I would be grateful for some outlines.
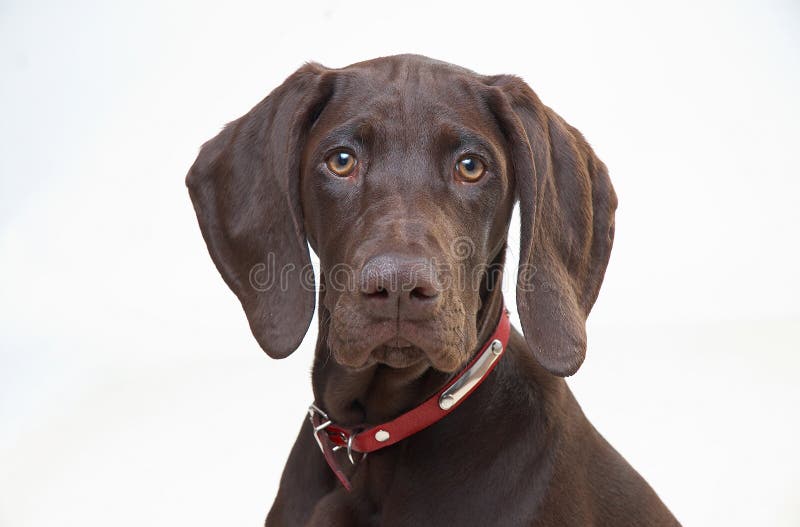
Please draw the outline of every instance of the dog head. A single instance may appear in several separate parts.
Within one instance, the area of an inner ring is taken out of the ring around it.
[[[521,240],[517,298],[524,335],[538,362],[555,375],[570,375],[578,369],[586,352],[585,320],[599,291],[612,244],[616,198],[605,168],[579,133],[540,101],[526,84],[514,76],[483,76],[458,67],[422,57],[405,55],[377,59],[334,71],[312,63],[301,68],[244,116],[226,126],[219,135],[204,145],[186,180],[209,251],[222,276],[241,301],[258,344],[273,358],[285,357],[298,347],[310,323],[315,303],[315,288],[308,247],[313,248],[320,260],[320,315],[331,354],[341,365],[358,368],[378,362],[398,369],[423,361],[444,372],[456,371],[474,352],[488,306],[500,303],[500,288],[508,228],[515,199],[520,202]]]

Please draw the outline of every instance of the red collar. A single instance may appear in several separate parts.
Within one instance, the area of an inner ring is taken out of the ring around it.
[[[309,407],[309,416],[313,429],[314,436],[329,466],[346,489],[351,491],[351,484],[337,462],[334,452],[344,449],[351,463],[355,464],[353,452],[360,453],[362,458],[369,453],[394,444],[432,425],[453,411],[479,386],[490,373],[506,349],[510,333],[509,313],[503,308],[496,328],[478,354],[467,364],[463,370],[434,395],[418,406],[385,423],[365,429],[356,431],[337,425],[331,421],[326,413],[314,404]]]

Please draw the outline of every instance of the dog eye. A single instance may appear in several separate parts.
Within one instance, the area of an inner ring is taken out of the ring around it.
[[[339,177],[346,177],[350,175],[354,169],[357,163],[356,156],[346,151],[336,151],[327,158],[326,163],[329,170]]]
[[[485,172],[485,165],[479,158],[472,156],[463,156],[456,164],[456,173],[459,179],[469,182],[475,182],[483,176]]]

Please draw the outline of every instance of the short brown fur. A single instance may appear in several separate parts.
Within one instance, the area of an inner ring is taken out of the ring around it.
[[[349,426],[377,424],[413,407],[437,391],[472,355],[493,330],[503,305],[500,286],[512,207],[519,202],[521,222],[520,272],[517,278],[517,302],[523,333],[513,331],[508,350],[493,373],[457,410],[433,426],[348,468],[354,491],[342,489],[325,462],[305,420],[285,468],[278,495],[266,521],[266,526],[589,526],[670,526],[679,524],[639,474],[601,437],[584,415],[562,377],[575,373],[586,356],[585,322],[600,289],[613,241],[616,198],[605,167],[579,132],[546,107],[523,81],[511,75],[487,76],[412,54],[376,59],[336,70],[312,64],[302,67],[248,113],[204,145],[186,180],[209,251],[223,278],[240,299],[256,339],[269,356],[281,359],[296,350],[310,324],[315,302],[308,245],[320,256],[319,329],[312,379],[315,400],[338,423]],[[474,154],[487,162],[482,179],[465,184],[454,179],[452,169],[459,156]],[[343,147],[359,160],[353,176],[338,178],[325,168],[325,157]],[[286,281],[266,287],[259,277],[270,266],[291,271]],[[412,276],[410,290],[377,286],[374,280]],[[433,260],[444,266],[421,274],[408,272],[412,265]],[[339,269],[352,270],[352,282],[339,283]],[[467,244],[467,252],[454,251],[455,242]]]

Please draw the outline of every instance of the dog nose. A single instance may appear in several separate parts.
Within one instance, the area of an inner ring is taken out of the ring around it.
[[[440,289],[432,264],[427,260],[420,257],[396,255],[381,255],[372,258],[366,262],[362,271],[361,293],[363,298],[368,304],[372,314],[382,317],[393,318],[400,317],[413,320],[430,316],[438,304]]]

